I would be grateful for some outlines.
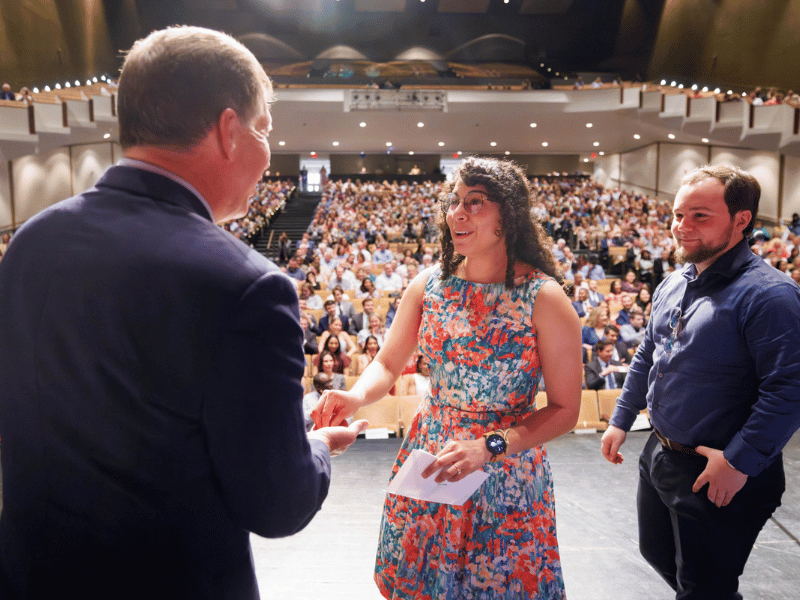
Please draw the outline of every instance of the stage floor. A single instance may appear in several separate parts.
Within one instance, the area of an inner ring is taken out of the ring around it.
[[[630,433],[623,450],[626,461],[617,467],[606,462],[599,453],[600,434],[567,434],[547,445],[554,476],[558,534],[568,600],[667,600],[675,596],[638,553],[635,505],[638,455],[650,432]],[[330,493],[321,511],[305,530],[290,538],[271,540],[251,536],[262,599],[301,600],[380,600],[372,576],[384,491],[400,440],[358,440],[347,453],[333,460],[333,480]],[[762,531],[741,580],[740,590],[745,599],[798,600],[800,592],[800,439],[799,432],[784,451],[788,487],[781,506]]]

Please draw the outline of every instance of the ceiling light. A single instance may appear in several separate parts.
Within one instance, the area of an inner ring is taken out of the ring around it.
[[[458,151],[457,153],[459,156],[463,154],[462,151]]]
[[[586,163],[590,161],[589,160],[588,158],[584,158],[583,161],[584,162]]]
[[[92,80],[95,83],[99,82],[98,81],[97,77],[93,77]]]
[[[678,89],[684,89],[684,85],[683,84],[679,84],[678,87]]]
[[[532,123],[531,122],[530,127],[533,128],[537,127],[537,123]]]
[[[676,81],[672,81],[670,85],[671,87],[675,87],[677,84],[677,82]]]
[[[86,83],[87,86],[90,86],[91,85],[91,81],[89,80],[87,80]]]
[[[505,151],[504,154],[506,155],[510,155],[510,151]]]
[[[666,80],[662,79],[660,83],[661,86],[666,85]]]
[[[493,141],[493,142],[490,143],[490,146],[494,147],[497,146],[497,143]]]
[[[335,146],[339,146],[339,142],[337,141],[335,141],[331,143],[333,144],[331,145]]]
[[[424,123],[422,122],[418,122],[417,125],[417,127],[421,128],[424,127]]]
[[[391,147],[392,145],[392,143],[390,142],[386,142],[386,144],[384,144],[388,147]]]
[[[695,91],[698,89],[698,85],[697,84],[693,84],[691,87],[692,90]]]
[[[543,67],[545,66],[544,63],[540,63],[540,67],[544,68]]]
[[[109,139],[111,136],[110,132],[103,135],[104,139]]]
[[[32,91],[34,92],[32,93],[39,93],[39,89],[36,87],[34,87]]]
[[[445,145],[445,143],[440,141],[439,143],[438,141],[438,145],[441,147]]]
[[[359,124],[362,128],[367,126],[366,122],[362,122]]]
[[[593,124],[591,123],[586,123],[586,127],[589,128],[593,127]]]
[[[727,93],[728,95],[732,95],[733,93],[733,91],[732,90],[728,90]]]
[[[54,88],[58,90],[59,89],[61,89],[61,87],[60,83],[56,83],[54,87]]]
[[[542,142],[542,146],[545,147],[549,146],[548,145],[548,142]]]
[[[641,136],[638,134],[634,134],[634,139],[639,140]]]
[[[549,72],[551,72],[552,69],[548,67],[547,70]]]
[[[76,86],[80,86],[80,81],[76,80],[74,84]]]
[[[715,94],[719,94],[721,91],[722,90],[718,87],[716,88],[715,88],[714,92]]]
[[[595,141],[594,143],[593,141],[593,146],[597,147],[598,146],[601,144],[597,141]]]
[[[64,85],[65,88],[70,88],[71,86],[70,82],[66,82]]]
[[[674,134],[670,133],[671,134],[668,134],[669,139],[675,139],[676,136]]]
[[[286,142],[284,141],[279,141],[279,146],[285,146]]]
[[[702,141],[704,143],[709,143],[709,139],[707,138],[702,138],[701,142]]]
[[[603,156],[606,154],[604,153],[606,152],[603,151],[599,152],[600,157],[601,156]]]
[[[704,86],[701,91],[704,93],[708,92],[709,90],[710,89],[706,86]]]
[[[409,151],[408,154],[410,155],[414,155],[414,151]]]
[[[51,91],[51,88],[49,86],[45,86],[44,89],[45,92],[47,92]]]

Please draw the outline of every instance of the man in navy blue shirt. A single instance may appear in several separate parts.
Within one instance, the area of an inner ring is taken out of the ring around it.
[[[738,580],[760,530],[779,504],[785,485],[781,450],[800,424],[800,288],[749,250],[747,242],[758,207],[760,187],[754,177],[732,166],[708,166],[687,174],[674,202],[672,231],[677,247],[677,260],[687,266],[669,275],[654,293],[651,319],[600,447],[605,458],[616,465],[624,460],[618,452],[637,414],[647,406],[655,430],[640,456],[638,506],[640,551],[676,592],[677,599],[739,599]]]

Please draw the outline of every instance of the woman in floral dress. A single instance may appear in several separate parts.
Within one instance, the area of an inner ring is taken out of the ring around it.
[[[440,481],[457,481],[479,469],[490,476],[463,506],[442,505],[387,493],[374,578],[384,598],[460,600],[530,599],[549,600],[566,598],[556,536],[553,490],[548,460],[542,444],[572,429],[578,417],[581,385],[581,343],[579,318],[555,279],[555,264],[543,231],[530,217],[530,191],[523,173],[510,162],[470,157],[458,168],[454,183],[446,186],[441,196],[442,264],[423,271],[408,286],[387,342],[350,392],[325,391],[315,412],[317,425],[337,424],[360,408],[385,396],[418,345],[430,364],[430,389],[405,438],[392,473],[392,478],[415,447],[437,456],[423,474]],[[536,411],[534,399],[540,377],[547,379],[548,406]]]

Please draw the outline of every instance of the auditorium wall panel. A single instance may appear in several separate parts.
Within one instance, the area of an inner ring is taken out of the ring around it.
[[[620,154],[608,155],[595,159],[592,177],[602,185],[608,187],[615,187],[619,184],[620,174],[619,170],[620,160]]]
[[[657,188],[656,166],[657,162],[657,145],[653,144],[621,155],[620,168],[620,182],[623,188],[645,193],[651,195],[655,193]]]
[[[758,214],[771,221],[778,220],[778,195],[780,188],[780,158],[778,153],[716,147],[712,151],[711,164],[731,163],[751,173],[760,183],[762,191]]]
[[[15,216],[17,224],[21,224],[45,208],[72,195],[71,172],[69,152],[67,148],[60,148],[49,153],[30,155],[13,161],[12,169],[14,186]]]
[[[709,149],[706,145],[660,144],[658,155],[658,168],[659,178],[658,185],[660,198],[665,195],[673,199],[680,186],[680,182],[686,173],[696,168],[707,164],[709,159]]]
[[[782,215],[785,220],[789,222],[793,213],[800,213],[800,157],[794,157],[786,156],[784,164],[784,175],[782,192]]]
[[[0,230],[7,229],[13,225],[12,220],[13,214],[11,208],[11,193],[9,171],[9,161],[0,161]]]
[[[113,165],[113,149],[110,143],[73,146],[71,152],[72,158],[71,162],[72,168],[72,193],[76,194],[92,187],[109,166]]]

